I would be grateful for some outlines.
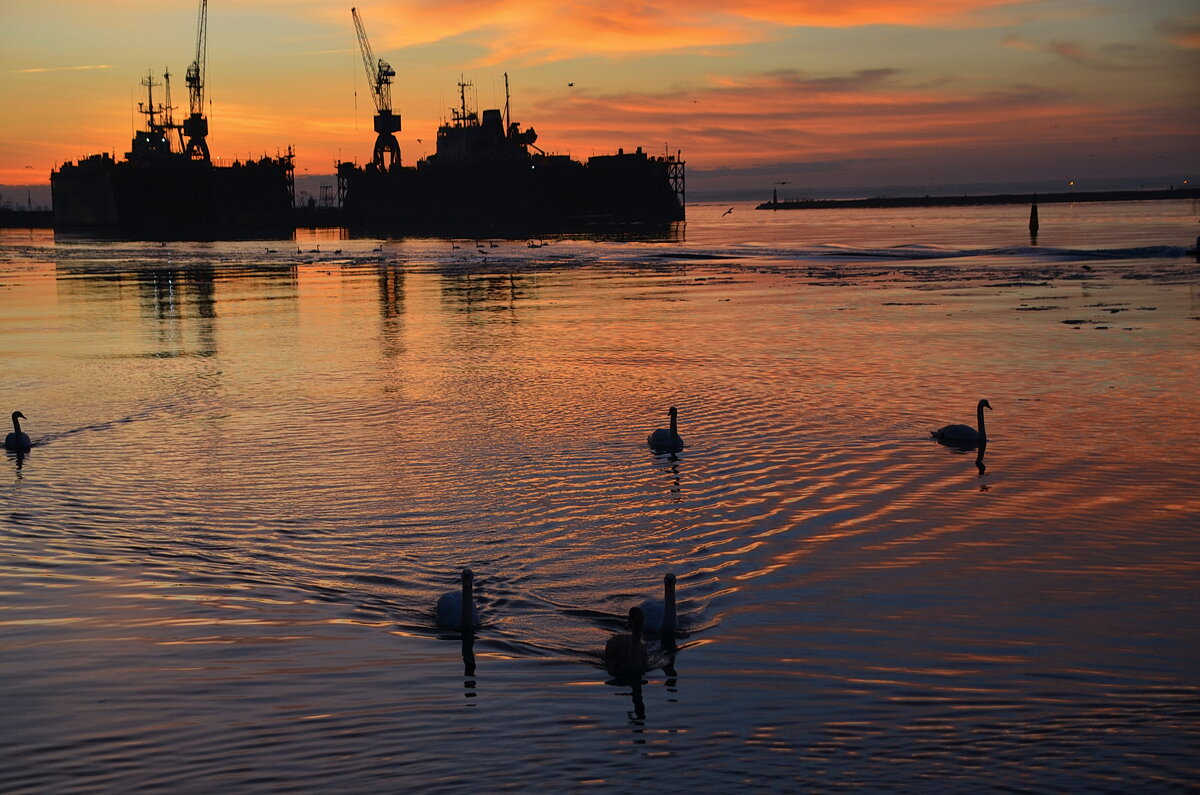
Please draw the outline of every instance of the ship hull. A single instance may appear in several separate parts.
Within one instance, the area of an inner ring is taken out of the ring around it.
[[[212,238],[266,234],[291,235],[293,225],[290,174],[283,159],[267,159],[224,167],[181,159],[145,164],[118,162],[106,156],[94,156],[78,162],[65,164],[51,174],[54,225],[57,230],[86,231],[132,237],[183,237]]]
[[[682,197],[673,185],[666,160],[638,154],[591,158],[586,164],[563,157],[531,157],[497,162],[476,162],[445,166],[424,162],[413,168],[395,168],[385,171],[342,164],[338,172],[343,194],[343,216],[348,225],[410,232],[526,235],[604,225],[667,225],[685,219]]]

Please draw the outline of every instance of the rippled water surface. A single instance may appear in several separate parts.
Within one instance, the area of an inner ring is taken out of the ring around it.
[[[515,241],[346,239],[334,229],[299,233],[297,241],[174,243],[105,242],[8,229],[0,235],[1,414],[22,410],[34,450],[0,460],[0,789],[6,791],[171,789],[393,791],[688,789],[707,791],[1187,790],[1197,780],[1200,733],[1200,455],[1200,269],[1189,250],[1200,225],[1190,202],[1043,206],[1041,246],[1029,246],[1022,207],[757,213],[750,205],[690,207],[688,228],[648,239]],[[658,592],[665,572],[677,574],[683,632],[676,652],[650,641],[652,668],[640,681],[610,677],[598,655],[633,603]],[[434,627],[433,605],[465,565],[475,570],[483,625],[473,636]],[[930,440],[931,428],[974,421],[977,400],[989,399],[987,448],[959,452]],[[657,456],[645,440],[677,405],[684,452]]]

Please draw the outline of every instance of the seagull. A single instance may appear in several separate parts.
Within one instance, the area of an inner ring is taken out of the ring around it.
[[[731,207],[723,213],[721,217],[727,216],[728,215],[733,212],[733,208]]]

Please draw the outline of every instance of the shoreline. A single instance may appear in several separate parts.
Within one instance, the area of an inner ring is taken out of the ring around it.
[[[1082,191],[1078,192],[995,194],[990,195],[879,197],[856,199],[802,199],[774,200],[758,204],[755,209],[762,210],[828,209],[843,208],[883,208],[1035,204],[1040,203],[1104,202],[1184,199],[1200,199],[1200,188],[1171,188],[1155,190]]]

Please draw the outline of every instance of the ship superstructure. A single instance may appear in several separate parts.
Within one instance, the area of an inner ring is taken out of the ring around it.
[[[478,229],[500,234],[559,229],[588,224],[670,223],[684,219],[684,162],[678,152],[654,156],[638,148],[634,152],[595,156],[582,163],[566,155],[549,154],[537,146],[538,135],[532,128],[525,129],[510,120],[508,78],[505,74],[505,108],[476,112],[467,100],[470,83],[459,81],[459,106],[451,110],[451,119],[437,129],[436,152],[407,168],[398,161],[386,167],[375,160],[364,166],[344,162],[338,164],[339,195],[347,223],[432,231]]]
[[[207,0],[200,1],[196,55],[185,76],[189,91],[189,114],[182,123],[175,123],[171,101],[169,70],[158,84],[150,73],[142,81],[148,96],[138,109],[145,118],[145,128],[135,133],[129,150],[120,161],[106,152],[69,162],[50,172],[55,229],[83,229],[136,237],[192,236],[215,237],[256,233],[292,232],[293,152],[221,165],[213,164],[208,144],[208,120],[203,111],[207,33]],[[154,89],[164,88],[164,101],[156,103]]]

